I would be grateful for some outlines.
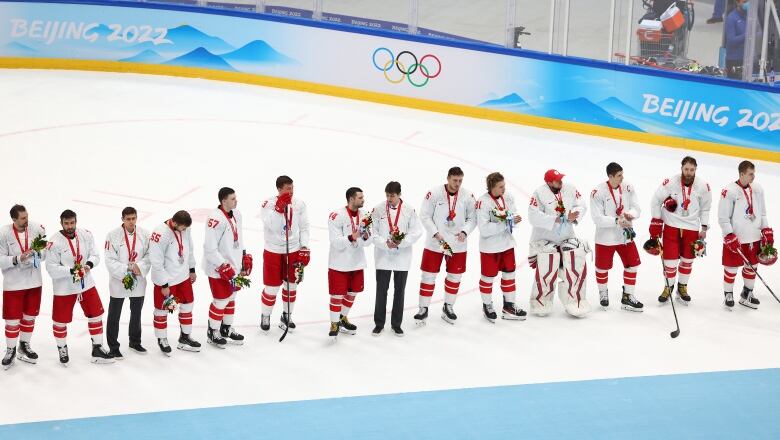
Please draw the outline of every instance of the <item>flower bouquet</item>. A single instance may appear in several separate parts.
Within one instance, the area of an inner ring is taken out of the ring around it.
[[[125,289],[126,290],[133,290],[136,284],[137,280],[136,275],[131,272],[128,271],[126,275],[123,277],[122,282]]]
[[[79,259],[75,263],[73,267],[70,271],[72,276],[72,280],[74,284],[79,282],[82,290],[85,285],[84,277],[86,273],[84,268]]]
[[[243,288],[250,288],[251,283],[250,279],[244,276],[239,274],[231,280],[231,283],[235,292]]]
[[[697,257],[701,257],[706,256],[706,244],[705,240],[701,239],[697,239],[697,240],[693,242],[692,247],[693,252],[696,258]]]
[[[399,244],[403,241],[406,236],[406,232],[401,232],[398,227],[394,227],[390,234],[391,239],[395,244]]]
[[[441,250],[445,257],[449,258],[453,256],[453,253],[452,249],[449,244],[445,241],[441,240],[440,242]]]
[[[305,266],[302,262],[298,262],[294,264],[295,270],[295,284],[299,284],[303,281],[304,277]]]
[[[167,310],[169,313],[173,313],[176,309],[177,308],[180,300],[171,294],[169,294],[164,300],[162,304],[162,306],[163,310]]]
[[[46,235],[38,234],[33,240],[30,249],[34,251],[33,256],[33,263],[35,268],[38,268],[40,265],[40,260],[42,257],[42,251],[47,247],[48,243],[46,239]]]
[[[501,222],[505,223],[510,233],[512,233],[514,225],[514,214],[507,210],[496,207],[490,212],[494,217]]]
[[[366,213],[364,217],[361,219],[360,224],[360,234],[364,234],[369,232],[373,221],[370,213]]]

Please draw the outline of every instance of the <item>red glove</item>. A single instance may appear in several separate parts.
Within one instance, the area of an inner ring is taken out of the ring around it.
[[[221,279],[227,281],[232,280],[235,276],[235,270],[228,263],[224,263],[215,270],[219,273]]]
[[[298,251],[298,261],[302,263],[305,267],[309,264],[310,260],[310,250],[308,249],[302,249]]]
[[[658,238],[661,236],[664,223],[661,219],[657,218],[653,218],[650,223],[649,232],[651,238]]]
[[[663,201],[663,205],[666,210],[672,213],[677,209],[677,201],[670,197],[668,197]]]
[[[278,196],[275,206],[275,210],[280,213],[285,213],[285,206],[290,204],[292,199],[292,194],[288,193],[283,193]]]
[[[733,253],[737,253],[740,248],[740,243],[737,237],[734,233],[729,233],[724,238],[724,244],[727,249]]]
[[[763,228],[761,231],[762,237],[762,245],[768,245],[766,244],[772,245],[774,244],[773,233],[773,229],[768,227],[767,228]]]
[[[244,254],[242,259],[242,263],[243,271],[247,274],[245,275],[250,275],[252,271],[253,265],[253,258],[251,254]]]

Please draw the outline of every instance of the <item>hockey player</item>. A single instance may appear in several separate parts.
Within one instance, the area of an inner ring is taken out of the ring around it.
[[[122,210],[122,225],[107,234],[104,249],[106,264],[110,277],[109,284],[110,299],[107,326],[108,344],[111,356],[118,361],[123,359],[118,340],[119,325],[124,299],[129,298],[130,305],[129,348],[140,354],[146,354],[146,350],[141,344],[141,314],[144,302],[147,282],[146,277],[150,271],[149,248],[149,233],[136,225],[137,221],[137,210],[132,207],[127,207]]]
[[[591,309],[586,297],[586,276],[587,272],[586,255],[590,251],[587,241],[576,239],[574,228],[584,216],[587,210],[580,194],[574,186],[562,182],[564,175],[552,168],[544,174],[545,183],[534,192],[529,205],[529,218],[533,229],[529,249],[529,262],[535,273],[530,304],[531,313],[541,316],[549,315],[552,308],[556,279],[559,275],[562,283],[558,287],[558,293],[567,313],[576,317],[584,317]]]
[[[674,290],[675,279],[678,271],[677,298],[681,304],[688,305],[691,299],[687,289],[688,282],[692,269],[693,260],[697,253],[703,255],[703,242],[706,238],[711,204],[711,193],[709,184],[696,176],[697,163],[694,158],[687,156],[681,161],[681,173],[663,181],[653,196],[651,203],[651,212],[652,218],[649,230],[651,240],[661,240],[663,249],[663,257],[666,277],[664,290],[657,300],[662,304],[666,303]],[[694,252],[694,243],[701,250]]]
[[[288,333],[297,328],[288,313],[292,313],[297,294],[298,280],[296,274],[302,274],[305,266],[309,264],[310,256],[309,244],[310,230],[307,208],[303,201],[294,197],[294,183],[290,177],[283,175],[276,179],[277,196],[272,197],[263,202],[261,213],[264,231],[263,276],[264,289],[262,295],[261,330],[267,333],[270,329],[270,319],[279,290],[282,289],[282,312],[279,326],[283,331],[289,325]]]
[[[730,311],[734,305],[733,288],[739,267],[744,265],[743,256],[755,267],[759,262],[774,263],[777,254],[769,251],[773,246],[773,230],[768,225],[764,189],[755,182],[755,165],[748,161],[743,161],[738,166],[739,176],[738,180],[729,184],[722,190],[719,204],[718,217],[724,239],[722,262],[724,269],[724,305]],[[760,302],[753,294],[756,274],[746,264],[742,271],[744,285],[739,300],[740,304],[756,310]]]
[[[479,245],[481,260],[481,275],[479,286],[483,304],[483,314],[488,321],[495,322],[497,317],[492,300],[492,290],[494,278],[501,272],[501,280],[500,285],[503,296],[502,319],[513,320],[525,320],[527,313],[516,305],[515,270],[516,272],[514,228],[521,222],[522,218],[517,213],[514,197],[506,191],[506,185],[503,175],[497,172],[488,175],[486,179],[487,192],[478,199],[476,205],[477,216],[480,235]]]
[[[328,264],[328,281],[330,297],[330,314],[331,322],[329,336],[334,342],[339,332],[355,335],[357,327],[348,320],[347,316],[355,300],[357,294],[363,291],[364,285],[364,269],[366,265],[365,252],[364,248],[371,244],[370,215],[363,211],[364,199],[363,191],[356,187],[351,187],[346,192],[347,206],[335,210],[330,214],[328,223],[330,244]]]
[[[414,207],[405,205],[401,197],[401,184],[392,180],[385,187],[386,200],[376,206],[372,212],[372,230],[377,284],[374,317],[375,326],[371,334],[378,337],[385,326],[387,298],[391,275],[394,280],[394,291],[391,321],[391,329],[396,336],[403,337],[404,333],[402,328],[405,288],[412,257],[412,247],[424,233]]]
[[[419,303],[419,311],[414,317],[418,325],[424,325],[427,319],[430,302],[435,289],[436,277],[441,268],[442,260],[445,260],[446,276],[444,283],[445,291],[445,303],[442,310],[442,319],[451,324],[456,322],[457,316],[454,312],[454,305],[460,285],[461,278],[466,269],[467,237],[477,226],[475,207],[476,201],[473,194],[461,186],[465,173],[458,167],[453,167],[448,171],[446,184],[432,188],[426,195],[420,211],[420,218],[426,233],[421,265],[421,277]]]
[[[209,317],[207,331],[207,342],[216,347],[224,349],[227,343],[242,345],[244,341],[244,336],[236,332],[233,327],[236,293],[241,288],[234,283],[237,275],[245,277],[251,273],[253,262],[252,255],[247,253],[244,244],[243,223],[241,213],[236,209],[237,201],[235,192],[232,188],[224,187],[218,191],[219,206],[210,212],[206,222],[204,244],[203,269],[207,276],[213,299],[209,309]]]
[[[52,278],[53,292],[53,308],[52,315],[54,335],[58,349],[61,365],[67,366],[69,362],[68,348],[66,343],[67,326],[72,320],[74,306],[78,301],[88,321],[88,327],[92,342],[92,362],[100,364],[114,363],[110,355],[103,347],[103,326],[102,319],[104,310],[91,273],[100,260],[95,248],[93,235],[88,230],[77,228],[77,215],[71,210],[64,210],[60,216],[61,230],[52,237],[47,246],[46,270]]]
[[[37,252],[31,247],[35,238],[45,239],[46,232],[43,226],[30,221],[25,206],[15,204],[10,211],[12,223],[0,228],[0,268],[3,274],[3,318],[5,322],[5,329],[7,348],[2,361],[3,368],[9,369],[17,356],[17,341],[20,340],[18,350],[18,359],[31,364],[37,363],[38,355],[29,347],[36,317],[39,313],[42,291],[41,261],[45,259],[46,251]]]
[[[596,279],[600,297],[600,304],[606,310],[609,305],[608,282],[608,272],[612,267],[615,252],[619,256],[624,267],[621,309],[638,312],[643,311],[643,304],[634,297],[637,269],[641,262],[634,239],[636,235],[633,228],[633,221],[639,217],[641,212],[636,192],[633,186],[624,182],[624,170],[619,164],[612,162],[606,168],[608,180],[600,184],[592,191],[590,205],[591,216],[596,226],[595,243],[595,255]]]
[[[150,235],[150,248],[151,278],[154,285],[154,326],[159,348],[165,356],[170,356],[172,351],[167,338],[167,314],[178,307],[178,315],[181,331],[177,348],[186,351],[199,352],[202,345],[191,338],[194,295],[192,285],[196,280],[195,267],[196,263],[193,252],[193,245],[189,228],[192,223],[190,214],[183,210],[175,213],[172,218],[157,226]]]

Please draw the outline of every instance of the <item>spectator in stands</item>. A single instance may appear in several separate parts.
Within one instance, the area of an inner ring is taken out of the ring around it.
[[[723,17],[725,12],[726,4],[726,0],[715,0],[714,8],[712,16],[707,20],[707,24],[711,24],[723,22]]]
[[[742,79],[741,70],[736,67],[741,67],[743,63],[745,42],[747,23],[747,11],[749,3],[747,0],[736,0],[736,7],[728,14],[725,27],[726,39],[726,70],[728,78],[737,79]]]

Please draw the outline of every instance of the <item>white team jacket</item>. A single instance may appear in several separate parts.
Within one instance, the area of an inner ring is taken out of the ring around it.
[[[348,236],[352,234],[352,225],[356,221],[354,217],[350,220],[346,207],[340,207],[332,212],[329,216],[328,224],[330,244],[328,264],[328,268],[338,271],[345,272],[355,271],[366,267],[365,248],[371,245],[372,241],[371,237],[364,241],[361,235],[353,242],[349,241]],[[366,215],[366,211],[359,208],[357,221],[361,222]]]
[[[423,233],[423,229],[414,208],[402,202],[396,208],[388,207],[386,201],[377,205],[372,212],[372,237],[374,244],[375,269],[380,270],[408,271],[411,265],[412,257],[412,246],[419,240]],[[396,249],[391,249],[387,246],[387,242],[390,237],[390,223],[394,224],[400,208],[400,214],[397,224],[398,229],[407,234]]]
[[[455,217],[453,226],[448,226],[447,218],[449,214],[449,208],[448,203],[455,203],[454,196],[450,196],[450,202],[447,197],[446,185],[441,185],[431,189],[427,194],[421,205],[420,216],[426,235],[424,248],[436,252],[441,252],[439,241],[432,237],[437,233],[441,234],[444,239],[455,253],[466,252],[467,248],[467,241],[461,242],[457,240],[456,235],[462,231],[469,235],[473,232],[477,225],[475,206],[476,202],[473,193],[462,187],[458,191],[455,207]]]
[[[190,232],[191,228],[186,229],[183,233],[176,232],[183,244],[183,262],[180,262],[178,244],[173,231],[166,222],[157,226],[150,236],[150,242],[149,251],[151,267],[151,279],[154,284],[160,286],[167,284],[171,286],[176,285],[188,279],[190,270],[196,268],[196,263],[193,252],[193,245]]]
[[[734,181],[722,189],[718,210],[718,220],[724,237],[730,233],[734,233],[742,244],[753,243],[761,239],[761,229],[768,227],[765,197],[763,189],[759,184],[754,183],[744,190]],[[748,201],[745,196],[746,191],[749,198],[752,190],[754,220],[749,220],[748,215]]]
[[[286,251],[285,234],[285,221],[284,214],[275,211],[275,206],[278,196],[273,196],[262,203],[261,218],[263,223],[264,237],[264,246],[265,250],[278,254],[284,254]],[[292,203],[292,225],[289,236],[289,249],[291,253],[297,251],[302,247],[309,247],[310,235],[310,228],[307,210],[305,203],[299,199],[293,198]]]
[[[540,240],[545,240],[558,245],[567,239],[576,237],[573,223],[567,220],[561,223],[556,222],[559,216],[555,209],[558,205],[558,200],[546,183],[535,191],[530,202],[528,210],[529,221],[533,227],[530,244]],[[564,218],[571,212],[579,212],[578,224],[583,221],[587,208],[580,194],[573,185],[564,183],[559,193],[562,197],[564,208]]]
[[[42,286],[41,267],[48,251],[43,250],[39,267],[35,269],[32,257],[24,262],[19,261],[17,265],[13,265],[13,256],[19,256],[22,252],[13,231],[14,225],[10,224],[0,228],[0,268],[3,274],[3,291],[10,291],[30,289]],[[34,239],[39,235],[46,235],[45,229],[37,223],[28,222],[27,233],[27,240],[24,232],[19,233],[19,239],[23,246],[30,247]]]
[[[144,296],[147,283],[146,279],[151,267],[149,255],[149,233],[137,225],[133,234],[127,234],[127,243],[125,239],[125,231],[122,225],[107,234],[104,249],[104,254],[109,275],[109,288],[110,296],[117,298],[140,297]],[[128,272],[130,254],[134,239],[136,258],[135,262],[141,271],[141,275],[136,277],[136,283],[132,290],[125,290],[122,280]],[[128,241],[131,248],[128,248]]]
[[[76,228],[76,238],[71,240],[73,251],[68,242],[68,238],[60,232],[55,233],[49,240],[46,268],[52,280],[54,296],[63,296],[82,293],[95,286],[91,271],[87,272],[84,278],[84,287],[82,288],[80,282],[73,282],[71,271],[75,263],[73,249],[82,256],[81,264],[85,267],[87,262],[91,262],[93,266],[92,271],[99,264],[100,258],[96,251],[92,233],[84,229]]]
[[[243,255],[245,251],[243,236],[243,223],[241,213],[236,209],[232,210],[232,216],[230,220],[234,223],[232,227],[222,210],[218,207],[210,212],[206,221],[203,254],[202,268],[208,277],[217,279],[221,277],[215,269],[227,262],[234,270],[237,275],[242,269]],[[237,235],[237,240],[234,239],[233,227],[236,229]]]
[[[681,179],[681,175],[677,174],[670,179],[665,179],[656,191],[651,201],[651,213],[653,218],[661,218],[666,225],[681,229],[698,231],[702,225],[708,225],[712,199],[710,186],[697,176],[690,188],[690,203],[687,216],[683,216],[683,199]],[[677,201],[677,209],[672,213],[662,206],[663,201],[670,196]],[[689,188],[685,188],[687,198]]]
[[[515,240],[506,223],[498,219],[493,215],[493,211],[500,204],[513,216],[518,214],[514,198],[511,194],[505,193],[503,197],[503,203],[500,197],[496,202],[490,194],[486,192],[477,200],[476,209],[479,229],[480,233],[479,246],[480,253],[498,253],[503,252],[516,246]],[[516,229],[519,225],[514,226]]]
[[[636,220],[641,214],[641,210],[636,192],[633,186],[625,182],[611,192],[607,182],[602,182],[591,193],[590,207],[591,217],[596,226],[595,240],[596,244],[611,246],[620,245],[627,242],[624,236],[623,229],[616,223],[618,206],[622,198],[623,212],[629,214]]]

